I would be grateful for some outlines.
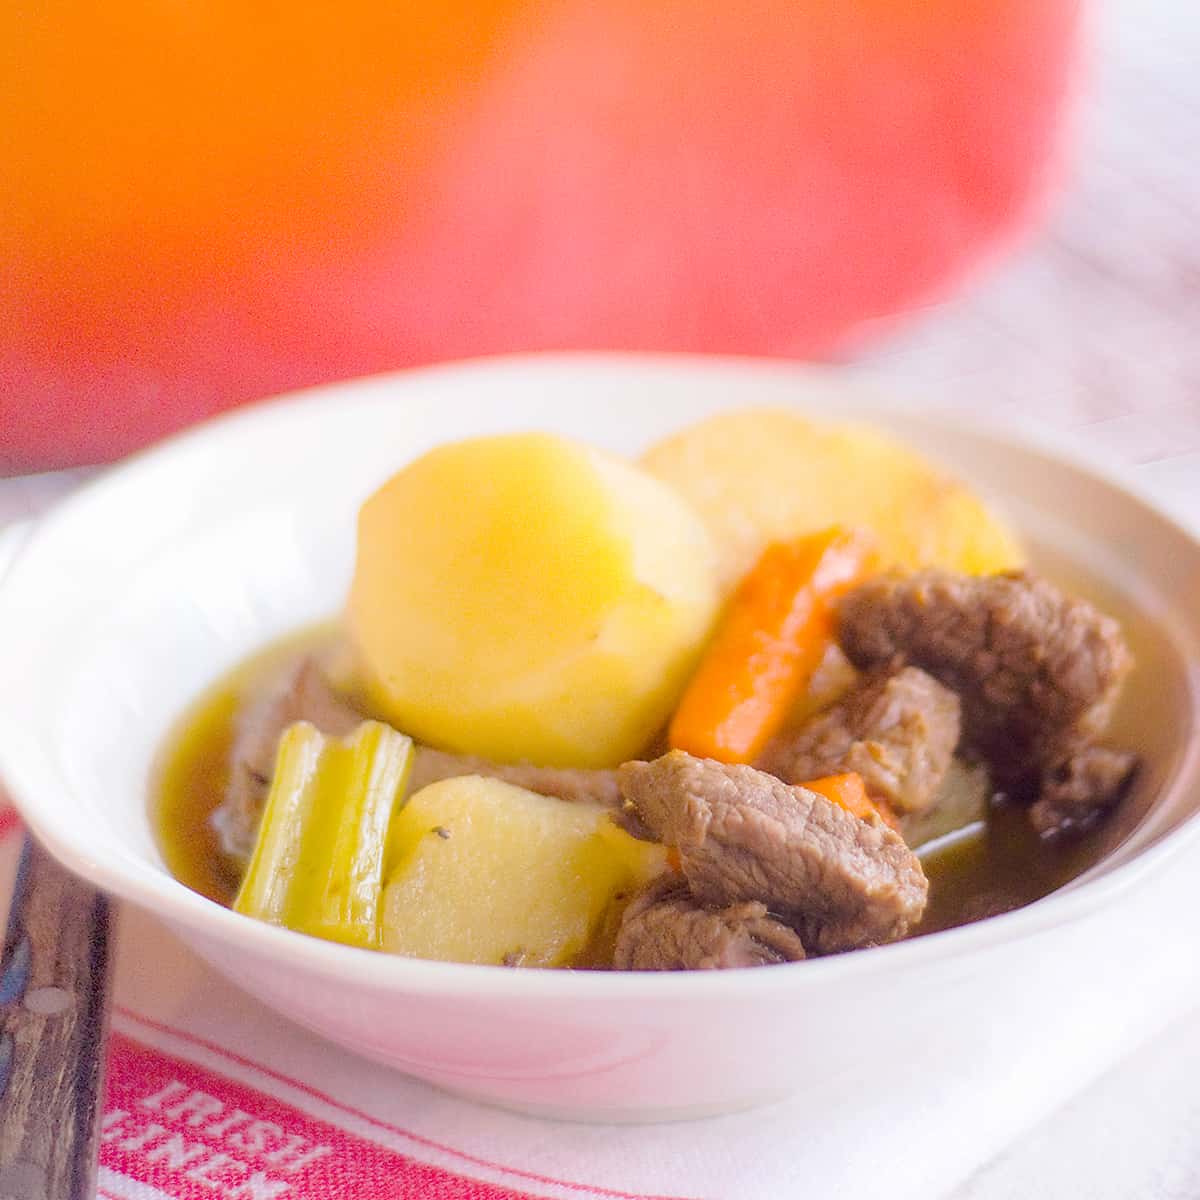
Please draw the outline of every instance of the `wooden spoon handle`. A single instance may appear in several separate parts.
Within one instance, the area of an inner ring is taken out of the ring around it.
[[[100,893],[74,878],[28,837],[24,845],[0,969],[0,1200],[92,1200],[94,1194],[110,971],[108,902]]]

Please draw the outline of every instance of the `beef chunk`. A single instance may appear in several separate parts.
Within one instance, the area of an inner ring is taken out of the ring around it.
[[[696,900],[715,908],[756,900],[797,930],[808,952],[836,952],[900,938],[918,921],[925,907],[928,885],[920,865],[901,838],[880,821],[864,822],[819,796],[748,766],[727,765],[674,751],[650,763],[626,763],[618,770],[622,792],[654,836],[679,852],[683,873]]]
[[[271,779],[279,740],[288,725],[305,719],[330,736],[342,736],[353,731],[365,718],[331,687],[314,658],[305,658],[290,671],[279,685],[246,707],[240,719],[232,754],[229,783],[224,801],[212,817],[226,855],[243,865],[252,854]],[[521,764],[497,764],[478,757],[457,755],[427,747],[417,747],[409,787],[410,792],[438,780],[474,774],[495,777],[539,793],[571,801],[589,801],[608,805],[617,810],[617,819],[636,837],[646,833],[631,814],[624,813],[615,771],[544,768]]]
[[[336,737],[351,733],[364,718],[332,689],[314,658],[305,658],[294,667],[278,686],[247,706],[240,715],[231,758],[229,780],[224,800],[211,817],[225,854],[245,864],[252,854],[273,771],[278,743],[286,727],[302,719],[310,722],[322,732]]]
[[[763,903],[746,901],[715,910],[698,904],[679,881],[668,878],[653,884],[630,903],[623,916],[616,943],[614,965],[617,970],[686,970],[760,966],[802,960],[806,953],[795,931],[769,916]]]
[[[540,767],[524,764],[498,764],[482,758],[455,754],[426,747],[418,747],[410,784],[412,791],[439,780],[474,774],[497,778],[528,790],[569,801],[591,802],[619,808],[622,802],[615,770]]]
[[[410,783],[410,793],[439,780],[475,774],[495,778],[543,795],[568,801],[600,804],[613,808],[613,819],[631,835],[646,840],[653,840],[635,813],[624,805],[615,770],[599,769],[538,767],[530,764],[502,764],[474,756],[460,755],[419,745],[416,752]]]
[[[883,576],[867,581],[846,595],[839,608],[839,640],[854,664],[867,668],[899,660],[921,667],[958,693],[962,701],[965,738],[973,748],[989,759],[1000,782],[1007,782],[1059,759],[1063,747],[1102,730],[1132,659],[1116,622],[1080,599],[1070,597],[1045,580],[1023,571],[976,578],[930,569],[907,577]]]
[[[838,703],[811,718],[796,731],[777,740],[762,763],[763,768],[793,784],[851,770],[860,774],[871,797],[883,800],[899,814],[919,812],[929,807],[938,794],[960,737],[960,703],[956,694],[916,667],[907,667],[895,672],[886,670],[876,673]]]
[[[1044,774],[1039,797],[1030,810],[1030,818],[1035,830],[1046,836],[1083,831],[1090,827],[1119,801],[1136,768],[1137,760],[1135,755],[1098,746],[1085,745],[1048,768]]]
[[[1135,764],[1134,757],[1091,745],[1104,728],[1132,658],[1116,621],[1031,573],[1013,572],[987,577],[966,577],[930,569],[909,577],[885,576],[864,583],[844,597],[839,610],[839,640],[852,661],[861,666],[902,660],[916,664],[959,693],[963,707],[964,741],[990,763],[996,783],[1017,795],[1037,796],[1029,817],[1039,832],[1082,830],[1116,802]]]

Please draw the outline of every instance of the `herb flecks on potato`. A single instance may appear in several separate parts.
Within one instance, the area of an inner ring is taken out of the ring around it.
[[[383,949],[429,959],[521,966],[570,965],[598,932],[608,911],[667,868],[664,847],[635,839],[616,826],[605,807],[544,797],[498,780],[469,775],[432,784],[415,794],[393,821],[389,839],[389,875],[384,894]]]

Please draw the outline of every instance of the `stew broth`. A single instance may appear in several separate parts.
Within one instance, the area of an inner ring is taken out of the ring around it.
[[[183,884],[222,905],[230,906],[239,885],[238,871],[223,854],[210,818],[224,796],[239,711],[256,692],[271,683],[292,659],[308,652],[331,658],[336,654],[337,632],[326,628],[290,638],[245,662],[216,683],[185,716],[167,744],[157,774],[152,801],[153,828],[166,866]],[[914,936],[960,925],[1023,906],[1053,891],[1097,862],[1106,850],[1103,829],[1077,840],[1055,843],[1037,837],[1020,807],[996,800],[987,820],[939,839],[919,854],[930,883],[928,909]]]

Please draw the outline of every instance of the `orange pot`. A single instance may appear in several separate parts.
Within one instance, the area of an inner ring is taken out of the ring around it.
[[[612,347],[828,355],[954,284],[1030,219],[1054,159],[1075,55],[1078,0],[758,0],[736,5],[703,0],[412,0],[307,0],[248,6],[243,0],[8,5],[0,15],[0,352],[0,464],[10,469],[106,458],[202,415],[242,400],[313,382],[446,357],[544,347]]]

